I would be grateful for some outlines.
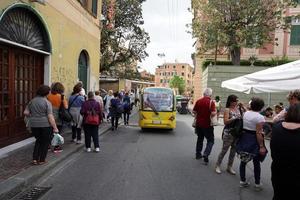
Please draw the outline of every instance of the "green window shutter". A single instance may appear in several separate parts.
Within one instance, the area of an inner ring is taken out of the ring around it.
[[[92,12],[96,17],[97,15],[98,1],[99,0],[93,0],[92,3]]]
[[[290,45],[300,45],[300,25],[293,25],[291,29],[290,40]]]

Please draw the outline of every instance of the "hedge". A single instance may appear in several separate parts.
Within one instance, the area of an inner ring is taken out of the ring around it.
[[[272,59],[274,60],[268,60],[264,61],[262,60],[258,60],[253,63],[254,66],[268,66],[270,67],[280,65],[294,61],[295,60],[290,60],[284,59],[278,60]],[[202,70],[204,71],[210,63],[214,64],[214,61],[212,60],[204,60],[202,64]],[[234,64],[230,61],[218,61],[217,60],[216,65],[232,65]],[[247,60],[241,60],[240,62],[240,66],[251,66],[251,63]]]

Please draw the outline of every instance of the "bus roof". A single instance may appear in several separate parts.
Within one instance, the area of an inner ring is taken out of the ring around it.
[[[173,89],[172,88],[162,87],[147,87],[143,88],[143,90],[150,89],[161,89],[172,90],[173,92]]]

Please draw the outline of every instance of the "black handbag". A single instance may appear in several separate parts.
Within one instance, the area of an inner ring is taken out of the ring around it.
[[[64,95],[61,95],[61,102],[58,114],[59,114],[59,118],[63,121],[67,122],[71,122],[73,118],[68,109],[64,108],[63,99],[64,101]]]
[[[230,130],[229,128],[229,133],[236,138],[240,138],[243,132],[243,119],[241,118],[239,118],[235,119],[232,123]],[[242,118],[242,115],[243,117],[243,113],[241,109],[239,107],[239,110]]]

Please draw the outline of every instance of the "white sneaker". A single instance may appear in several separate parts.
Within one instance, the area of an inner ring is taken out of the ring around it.
[[[255,184],[254,187],[256,191],[260,191],[264,188],[262,188],[262,184],[261,183],[259,184]]]
[[[240,187],[244,188],[242,187],[247,187],[251,184],[249,182],[245,181],[240,181]]]
[[[87,148],[86,150],[87,152],[91,152],[91,148]]]
[[[83,142],[81,140],[77,140],[76,143],[77,144],[81,144]]]
[[[233,167],[228,167],[227,170],[227,172],[231,174],[232,175],[236,175],[236,172],[231,168]]]
[[[95,152],[99,152],[101,150],[99,148],[95,148]]]
[[[221,171],[220,166],[216,166],[215,171],[217,174],[221,174]]]

